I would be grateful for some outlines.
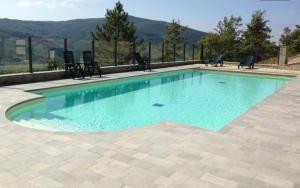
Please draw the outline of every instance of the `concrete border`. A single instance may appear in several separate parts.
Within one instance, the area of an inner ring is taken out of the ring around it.
[[[66,76],[64,71],[63,70],[59,70],[57,71],[48,71],[29,73],[22,73],[14,74],[0,75],[0,86],[14,85],[21,84],[38,82],[55,80],[66,79],[71,77],[67,75]],[[102,67],[103,74],[107,74],[118,73],[136,71],[137,69],[137,65],[120,65],[118,66],[110,66]],[[178,66],[191,65],[196,64],[201,62],[199,61],[177,61],[175,62],[153,63],[151,63],[151,68],[155,69],[171,67]]]
[[[48,187],[97,187],[138,188],[142,187],[157,188],[175,187],[202,188],[239,188],[243,187],[276,188],[295,188],[300,186],[300,114],[300,76],[299,72],[282,71],[266,69],[256,69],[252,72],[289,73],[297,75],[289,84],[229,124],[228,128],[216,133],[196,128],[187,127],[170,122],[162,122],[155,125],[134,130],[106,133],[65,133],[36,130],[16,125],[4,118],[4,110],[16,103],[32,99],[39,96],[25,91],[36,89],[94,82],[131,76],[152,74],[148,72],[136,72],[109,74],[102,78],[93,78],[85,80],[74,80],[68,79],[29,84],[0,87],[0,151],[0,187],[8,187],[12,188],[27,187],[37,188]],[[154,72],[160,72],[192,68],[208,69],[212,68],[199,65],[158,69]],[[238,68],[226,66],[222,68],[213,68],[217,70],[234,70]]]

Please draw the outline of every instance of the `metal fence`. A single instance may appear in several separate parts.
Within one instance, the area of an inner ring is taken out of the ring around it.
[[[96,61],[102,66],[115,66],[135,64],[134,55],[135,52],[139,52],[144,57],[149,58],[151,63],[160,62],[190,61],[203,59],[203,46],[199,45],[189,44],[184,43],[167,45],[163,42],[157,43],[153,43],[150,41],[135,42],[121,41],[106,41],[102,40],[92,41],[83,40],[74,42],[66,38],[56,39],[50,39],[31,37],[26,38],[12,38],[0,39],[0,74],[4,74],[32,72],[58,70],[64,68],[64,50],[72,50],[74,54],[74,58],[76,62],[82,62],[82,51],[89,50],[93,52]]]

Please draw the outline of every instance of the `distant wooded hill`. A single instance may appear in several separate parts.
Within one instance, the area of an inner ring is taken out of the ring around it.
[[[21,45],[28,36],[32,36],[33,66],[34,71],[48,70],[50,51],[55,51],[55,60],[59,62],[59,66],[63,64],[63,57],[62,53],[64,45],[64,37],[68,37],[68,48],[73,51],[76,61],[80,61],[82,51],[91,49],[91,32],[96,31],[96,26],[105,23],[106,18],[92,18],[90,19],[80,19],[65,21],[27,21],[7,19],[0,19],[0,74],[6,73],[23,72],[28,72],[28,49]],[[161,43],[164,37],[168,22],[157,21],[130,16],[129,19],[135,23],[137,28],[137,35],[138,39],[144,39],[152,42],[152,57],[153,61],[161,61]],[[102,66],[110,65],[114,65],[113,56],[113,43],[102,41],[96,44],[96,59]],[[132,47],[130,43],[126,42],[120,42],[118,46],[118,64],[127,64],[131,62],[131,51]],[[186,39],[189,44],[187,47],[187,54],[191,55],[191,44],[198,42],[206,33],[192,29],[187,28],[184,34]],[[148,44],[140,43],[135,48],[140,52],[146,54]],[[176,58],[182,60],[183,51],[181,48],[177,53]]]
[[[0,38],[19,37],[26,37],[29,35],[40,38],[53,39],[68,37],[69,40],[73,41],[79,41],[90,40],[91,36],[90,33],[96,30],[96,24],[100,25],[106,22],[105,18],[92,18],[88,19],[80,19],[65,21],[27,21],[7,19],[0,19]],[[137,38],[144,38],[154,43],[158,43],[162,41],[164,37],[167,24],[167,22],[145,19],[131,16],[128,18],[135,23],[137,27]],[[185,34],[188,43],[196,43],[202,37],[207,33],[199,31],[189,28],[187,28]]]

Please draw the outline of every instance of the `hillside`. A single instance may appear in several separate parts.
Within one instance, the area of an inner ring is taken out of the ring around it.
[[[69,39],[74,41],[90,39],[90,33],[95,31],[96,25],[105,23],[105,18],[93,18],[89,19],[78,19],[74,20],[53,22],[54,21],[28,21],[5,19],[0,19],[0,38],[15,37],[25,37],[31,35],[35,37],[51,39],[60,38],[67,36]],[[135,23],[137,27],[137,34],[138,38],[146,38],[154,43],[158,43],[163,39],[166,28],[167,22],[158,21],[140,18],[130,16],[129,19]],[[188,28],[185,33],[185,38],[186,36],[188,42],[191,43],[198,41],[206,33]]]

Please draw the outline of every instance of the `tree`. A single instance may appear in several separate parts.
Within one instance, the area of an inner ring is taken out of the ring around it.
[[[165,50],[166,48],[165,55],[167,60],[170,60],[172,56],[173,52],[173,45],[176,45],[176,51],[182,48],[179,46],[182,45],[185,41],[184,33],[185,29],[186,28],[182,26],[181,27],[179,19],[177,22],[174,18],[171,23],[167,25],[165,37],[164,39],[165,43]]]
[[[244,53],[250,54],[254,54],[255,56],[255,60],[257,61],[266,58],[272,54],[274,49],[274,43],[270,42],[271,35],[270,34],[272,30],[267,25],[269,21],[265,19],[265,15],[266,11],[256,10],[252,15],[251,23],[247,24],[247,28],[243,35],[243,47]],[[269,50],[271,49],[272,51]]]
[[[294,53],[299,53],[300,51],[300,25],[296,25],[296,28],[294,30],[291,34],[291,43],[293,44],[291,44],[294,51]]]
[[[216,29],[215,29],[220,37],[220,39],[221,53],[224,54],[225,58],[232,60],[235,58],[239,47],[238,45],[240,41],[242,32],[243,31],[239,29],[242,25],[241,21],[242,21],[241,17],[237,17],[231,16],[230,18],[224,17],[223,21],[219,22]]]
[[[98,24],[96,33],[94,35],[95,39],[103,39],[107,41],[112,41],[110,40],[119,41],[121,40],[126,41],[130,41],[134,40],[135,36],[136,30],[135,24],[133,22],[129,22],[128,17],[128,13],[124,11],[123,5],[119,2],[117,2],[114,9],[110,10],[107,9],[106,15],[105,15],[107,22],[101,26],[99,26]]]
[[[241,38],[242,30],[238,29],[242,26],[241,20],[242,21],[241,17],[237,17],[231,16],[230,18],[224,17],[223,21],[219,21],[217,26],[215,29],[216,33],[210,33],[207,35],[202,39],[202,43],[205,47],[204,54],[206,57],[210,57],[216,54],[223,54],[227,59],[232,60],[234,59],[237,53],[239,46],[239,42]]]
[[[220,49],[222,48],[220,40],[220,35],[219,35],[216,33],[209,33],[199,42],[203,44],[204,48],[204,57],[211,57],[217,54],[220,54],[222,50]]]
[[[293,31],[288,27],[284,28],[283,34],[281,35],[280,42],[283,46],[284,45],[288,46],[289,50],[289,54],[292,55],[300,52],[300,26],[298,25],[296,25],[296,27]]]
[[[114,57],[115,65],[117,65],[118,45],[118,41],[123,41],[121,44],[122,47],[122,44],[126,45],[126,48],[128,48],[128,42],[134,41],[135,39],[136,28],[134,23],[133,22],[129,22],[128,17],[128,13],[124,11],[123,5],[119,2],[117,2],[114,9],[110,10],[107,9],[106,16],[105,14],[106,19],[106,23],[101,26],[97,25],[97,29],[95,33],[96,34],[92,34],[93,38],[98,41],[104,41],[109,42],[113,41],[114,43]],[[126,62],[127,61],[131,58],[131,54],[124,55],[123,53],[123,55]]]
[[[282,33],[280,40],[280,43],[283,45],[289,46],[291,43],[291,29],[289,27],[285,27],[283,31],[283,35]]]

